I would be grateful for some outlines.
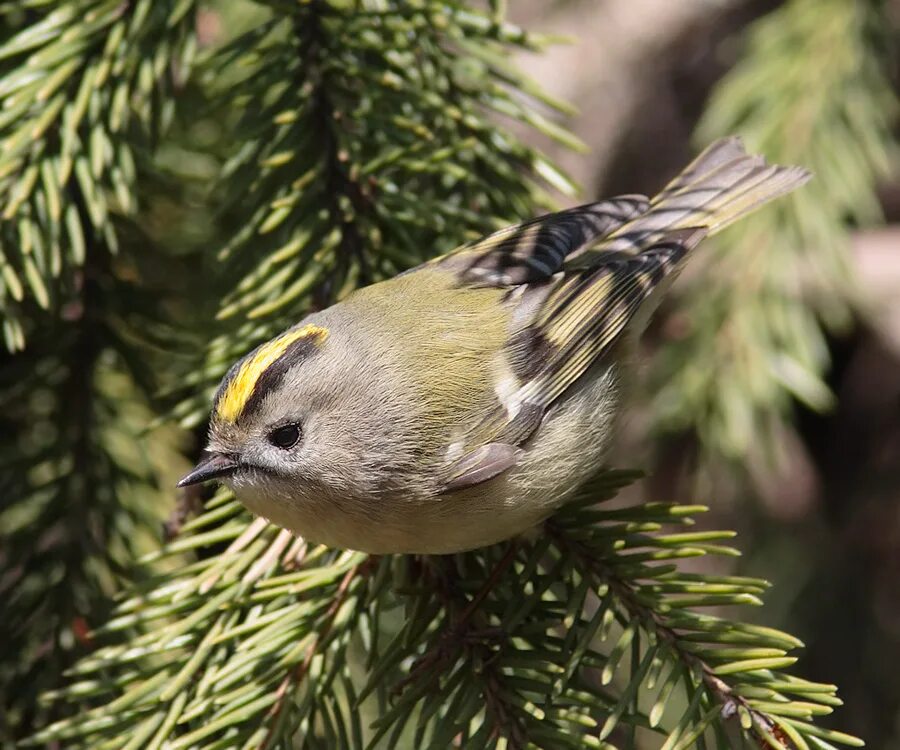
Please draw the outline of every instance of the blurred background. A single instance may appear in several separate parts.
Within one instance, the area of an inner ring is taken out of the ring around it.
[[[649,476],[635,491],[652,500],[701,502],[713,508],[704,525],[737,529],[744,556],[729,569],[775,581],[758,620],[798,635],[806,644],[797,672],[815,680],[839,684],[846,705],[831,723],[866,740],[870,748],[900,748],[900,170],[898,166],[898,2],[864,0],[512,0],[506,9],[513,23],[554,38],[545,50],[516,52],[515,63],[550,96],[576,106],[570,118],[551,111],[544,135],[514,119],[502,123],[580,184],[580,194],[554,196],[564,205],[623,192],[654,193],[703,146],[719,136],[738,134],[773,161],[806,165],[816,178],[799,194],[702,246],[646,336],[638,386],[613,457],[615,465],[646,468]],[[245,0],[220,0],[170,24],[174,60],[147,72],[147,112],[157,107],[163,72],[179,103],[157,150],[114,159],[108,190],[129,206],[121,175],[139,174],[139,208],[115,224],[119,254],[86,252],[87,264],[46,305],[26,262],[22,276],[37,302],[19,304],[14,285],[5,275],[4,333],[10,353],[0,354],[0,418],[5,440],[0,455],[0,607],[0,695],[8,710],[0,721],[0,740],[8,744],[34,721],[33,695],[55,685],[62,670],[91,646],[89,629],[103,621],[132,561],[189,518],[198,496],[175,497],[170,489],[201,441],[208,391],[233,353],[224,346],[198,371],[193,334],[235,297],[233,279],[209,280],[218,259],[208,248],[229,247],[241,228],[239,214],[224,213],[209,189],[234,153],[233,112],[207,91],[231,82],[181,77],[177,34],[195,35],[201,55],[257,24],[261,10]],[[17,90],[12,42],[37,11],[4,2],[0,7],[4,93]],[[20,248],[25,230],[8,209],[2,228],[4,245]],[[241,342],[267,333],[248,316]],[[90,192],[83,183],[82,219],[93,216]],[[13,140],[10,98],[2,135]],[[557,131],[570,127],[582,147]]]

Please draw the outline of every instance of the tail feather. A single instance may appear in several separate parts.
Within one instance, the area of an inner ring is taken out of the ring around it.
[[[766,203],[799,187],[812,176],[808,171],[800,167],[769,165],[762,156],[748,154],[739,137],[730,137],[716,142],[709,147],[663,189],[651,202],[647,212],[618,229],[603,245],[604,249],[638,252],[660,240],[668,230],[696,227],[705,227],[710,235],[718,232]]]

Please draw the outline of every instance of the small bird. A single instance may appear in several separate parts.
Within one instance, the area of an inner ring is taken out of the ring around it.
[[[178,486],[219,479],[252,511],[312,542],[373,553],[452,553],[488,545],[522,533],[548,517],[599,469],[609,444],[623,381],[622,368],[660,293],[669,285],[690,251],[702,240],[765,203],[800,186],[811,176],[803,168],[768,165],[762,157],[748,155],[737,137],[715,142],[656,196],[625,195],[556,212],[499,231],[385,281],[355,291],[339,303],[309,316],[236,362],[216,392],[205,456]]]

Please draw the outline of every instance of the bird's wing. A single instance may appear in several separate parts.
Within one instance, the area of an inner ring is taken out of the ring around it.
[[[614,345],[642,305],[663,280],[679,267],[679,260],[707,234],[704,228],[667,230],[661,240],[637,254],[604,251],[597,254],[591,267],[563,270],[555,278],[520,288],[517,292],[523,299],[530,293],[540,294],[540,300],[529,316],[529,322],[511,335],[505,347],[497,355],[493,370],[496,404],[449,452],[455,458],[446,465],[442,480],[445,491],[452,491],[487,480],[514,466],[521,452],[518,448],[530,438],[555,400],[577,381],[594,362]]]

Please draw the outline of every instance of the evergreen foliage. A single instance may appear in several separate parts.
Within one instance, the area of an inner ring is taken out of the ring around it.
[[[794,401],[821,412],[832,407],[835,399],[822,378],[830,365],[826,333],[848,329],[853,314],[865,314],[851,266],[849,230],[879,222],[881,216],[875,189],[897,158],[894,133],[898,104],[885,67],[890,34],[885,5],[879,0],[792,0],[751,27],[746,57],[718,83],[698,130],[698,143],[739,132],[751,147],[777,162],[804,164],[815,176],[808,186],[725,234],[716,253],[707,256],[714,285],[706,274],[683,287],[683,310],[693,326],[683,337],[664,346],[654,372],[656,397],[653,412],[660,428],[694,428],[707,452],[746,463],[759,447],[779,445],[778,435],[787,429]],[[768,454],[755,468],[767,471],[778,457]],[[792,62],[799,49],[816,64]]]
[[[665,750],[694,747],[704,736],[716,747],[734,748],[738,737],[772,747],[829,748],[839,742],[858,747],[859,740],[811,723],[839,703],[834,688],[785,674],[799,641],[786,634],[695,610],[758,603],[765,581],[732,576],[686,573],[674,563],[684,557],[736,554],[722,543],[732,532],[691,530],[692,516],[706,509],[657,503],[610,508],[602,504],[634,476],[606,472],[530,540],[517,540],[465,555],[373,557],[312,546],[259,520],[249,522],[239,503],[221,492],[161,555],[177,555],[228,540],[228,550],[134,588],[96,637],[110,643],[77,663],[63,698],[96,706],[39,733],[35,741],[59,740],[68,747],[119,748],[385,748],[613,747],[630,745],[636,734],[654,733]]]
[[[151,245],[130,218],[137,206],[140,156],[171,120],[173,88],[186,73],[193,47],[191,4],[140,0],[132,4],[107,1],[56,3],[34,1],[2,4],[3,41],[0,45],[0,267],[0,303],[6,347],[20,352],[5,356],[0,374],[4,440],[0,458],[0,482],[5,496],[0,514],[0,598],[3,602],[0,635],[4,657],[0,662],[0,739],[8,740],[34,719],[38,693],[54,684],[75,653],[89,644],[88,630],[109,610],[109,602],[137,556],[157,547],[171,492],[159,492],[160,477],[180,461],[172,428],[145,433],[155,416],[150,399],[161,381],[151,345],[171,337],[163,302],[170,259]]]
[[[553,203],[550,192],[572,193],[575,187],[542,154],[513,134],[530,128],[576,149],[581,146],[556,122],[569,108],[546,97],[508,62],[512,49],[539,49],[548,41],[507,23],[500,1],[481,6],[449,0],[275,0],[241,8],[246,28],[195,60],[198,8],[194,0],[29,0],[2,4],[0,145],[0,295],[7,354],[0,375],[6,441],[0,451],[5,502],[0,512],[1,700],[7,708],[0,741],[10,743],[39,724],[30,744],[88,748],[493,747],[731,747],[743,741],[804,750],[860,742],[813,722],[839,704],[834,688],[788,675],[796,638],[724,616],[721,607],[758,604],[765,581],[683,570],[680,558],[732,555],[729,532],[691,530],[701,506],[623,505],[612,498],[634,475],[605,471],[534,537],[452,557],[374,557],[316,547],[251,517],[222,490],[164,544],[160,540],[183,428],[202,426],[215,385],[234,359],[310,310]],[[827,0],[848,22],[826,34],[810,23],[809,0],[794,0],[761,26],[745,72],[737,71],[712,106],[705,134],[741,127],[772,158],[855,176],[859,190],[811,196],[828,211],[794,202],[732,236],[736,269],[763,237],[791,265],[825,236],[828,263],[841,263],[841,219],[869,217],[872,177],[887,145],[887,120],[838,109],[847,139],[860,137],[866,155],[838,158],[816,130],[802,149],[769,132],[798,116],[787,104],[778,110],[760,59],[801,34],[821,34],[823,45],[857,45],[828,74],[871,107],[888,96],[864,39],[878,10],[846,0]],[[821,308],[810,318],[799,297],[774,288],[784,317],[762,326],[764,341],[784,347],[787,366],[763,368],[764,393],[718,394],[706,402],[682,351],[672,354],[672,381],[715,427],[704,433],[733,453],[786,393],[822,394]],[[205,207],[215,209],[220,246],[200,254],[190,215],[162,230],[151,213],[162,193],[192,193],[185,154],[215,165],[218,179]],[[731,362],[706,330],[683,341],[691,356]],[[221,125],[220,142],[191,131],[199,102]],[[693,419],[663,389],[659,409],[671,424]],[[705,296],[710,310],[728,309],[738,271],[721,295]],[[841,287],[823,271],[814,299]],[[833,91],[807,107],[839,107]],[[158,239],[180,233],[181,245],[166,251]],[[744,397],[745,418],[735,421],[733,400]]]

